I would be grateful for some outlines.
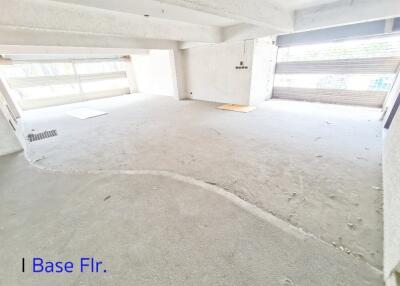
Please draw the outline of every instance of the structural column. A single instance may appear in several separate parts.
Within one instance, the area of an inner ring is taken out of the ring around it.
[[[184,57],[183,52],[184,54],[184,51],[180,49],[172,49],[174,50],[170,50],[170,57],[172,73],[172,77],[174,86],[174,96],[180,100],[182,100],[190,98],[188,92],[187,93],[186,81]]]

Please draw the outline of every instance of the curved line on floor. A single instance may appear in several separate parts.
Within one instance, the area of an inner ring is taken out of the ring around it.
[[[70,175],[77,174],[106,175],[149,175],[165,177],[199,187],[205,190],[219,195],[227,199],[232,203],[249,213],[259,218],[264,221],[269,223],[280,229],[288,234],[292,235],[301,240],[314,239],[329,247],[333,247],[342,253],[346,253],[344,251],[323,240],[311,233],[306,232],[302,228],[297,227],[282,219],[242,199],[236,195],[216,185],[205,182],[201,180],[169,171],[155,170],[88,170],[84,171],[80,170],[60,170],[48,168],[37,163],[40,160],[29,160],[25,154],[25,157],[30,165],[42,171],[53,173],[70,174]],[[353,254],[346,254],[364,263],[379,275],[382,275],[383,271],[357,256]]]

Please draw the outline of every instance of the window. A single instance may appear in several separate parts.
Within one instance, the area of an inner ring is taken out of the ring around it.
[[[125,71],[125,64],[124,62],[112,61],[109,61],[105,62],[86,62],[76,63],[75,66],[78,74],[87,74],[106,73],[124,71]]]
[[[381,107],[387,93],[391,87],[400,64],[400,36],[390,36],[371,39],[364,39],[351,41],[323,44],[282,47],[278,49],[278,54],[273,97],[278,98],[312,101],[374,106]]]
[[[307,88],[320,89],[345,89],[357,91],[367,90],[388,92],[392,85],[395,75],[393,74],[345,74],[341,75],[337,74],[300,74],[296,75],[290,74],[278,74],[275,79],[275,87]]]
[[[372,39],[365,39],[331,43],[285,47],[279,48],[277,60],[278,62],[301,61],[335,60],[342,59],[374,58],[381,57],[400,57],[400,36],[392,36],[390,37],[383,37]]]
[[[11,89],[12,96],[17,99],[22,109],[27,109],[67,103],[71,100],[72,102],[76,101],[87,100],[93,98],[126,94],[130,92],[126,71],[126,65],[129,61],[125,59],[114,57],[116,58],[94,59],[79,59],[75,60],[63,59],[22,61],[17,61],[12,65],[0,70],[0,76],[5,78]]]
[[[13,93],[17,93],[20,100],[31,100],[45,98],[65,96],[76,94],[80,92],[78,84],[72,84],[68,85],[58,85],[44,86],[40,86],[24,88],[20,88],[14,89]]]
[[[100,92],[100,91],[116,89],[123,89],[128,87],[128,82],[126,78],[119,78],[117,79],[109,79],[98,81],[85,82],[81,84],[84,93]]]
[[[52,76],[69,75],[73,75],[74,71],[72,63],[32,63],[30,64],[15,64],[11,66],[8,66],[2,70],[1,75],[2,77],[11,78],[38,77],[36,76]]]

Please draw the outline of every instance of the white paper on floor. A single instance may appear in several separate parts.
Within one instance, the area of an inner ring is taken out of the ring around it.
[[[100,111],[87,108],[82,108],[67,112],[66,114],[77,118],[80,119],[86,119],[90,118],[104,115],[108,114],[108,112]]]

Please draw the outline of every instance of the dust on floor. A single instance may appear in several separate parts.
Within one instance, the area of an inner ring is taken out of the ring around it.
[[[55,108],[39,111],[29,111],[24,119],[26,130],[57,129],[60,136],[29,144],[29,157],[45,167],[60,170],[95,170],[99,169],[164,170],[192,177],[220,187],[329,243],[338,250],[356,257],[378,268],[382,266],[381,124],[378,119],[379,111],[370,109],[299,102],[279,101],[265,102],[254,111],[246,114],[220,111],[215,108],[218,104],[194,101],[178,101],[172,98],[146,95],[135,95],[95,101]],[[78,122],[64,114],[68,108],[88,107],[108,111],[109,115]]]
[[[313,237],[305,236],[300,231],[296,236],[274,223],[266,216],[256,216],[250,211],[253,207],[222,189],[202,183],[194,184],[194,179],[154,172],[127,172],[122,174],[106,172],[91,173],[76,171],[69,173],[44,171],[29,165],[22,154],[0,157],[0,223],[1,229],[0,284],[9,286],[32,285],[50,286],[65,285],[138,285],[146,286],[177,285],[244,285],[319,286],[323,285],[352,286],[373,286],[382,285],[382,274],[355,257],[345,254]],[[32,257],[40,257],[45,260],[72,261],[77,265],[81,257],[90,257],[103,262],[101,270],[108,271],[92,274],[76,271],[66,274],[44,274],[30,272]],[[27,272],[21,273],[21,257],[26,258]]]

